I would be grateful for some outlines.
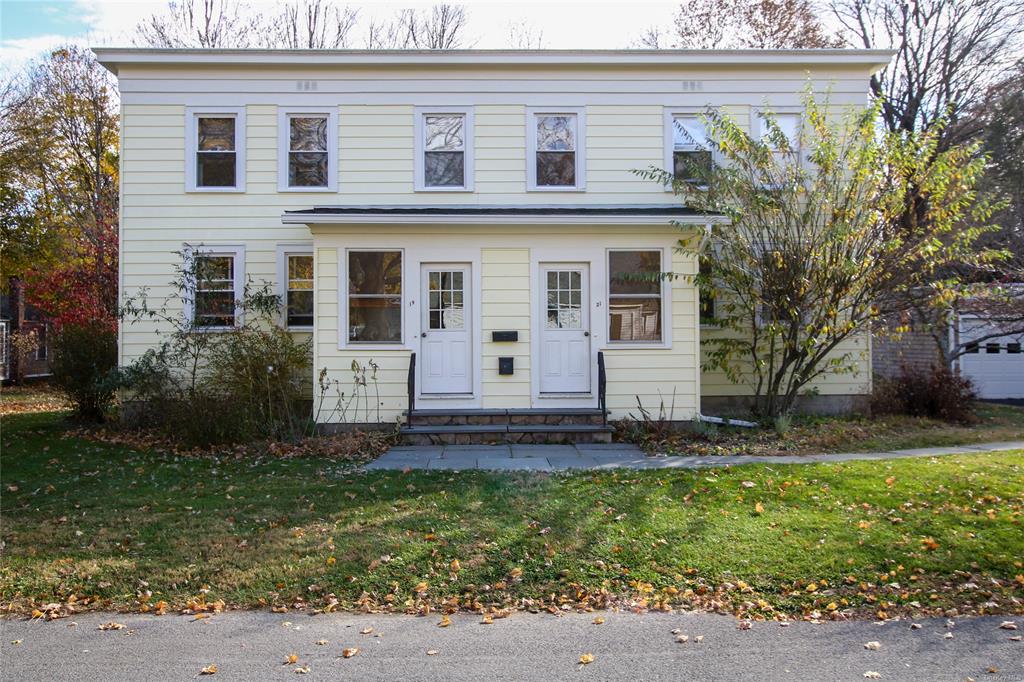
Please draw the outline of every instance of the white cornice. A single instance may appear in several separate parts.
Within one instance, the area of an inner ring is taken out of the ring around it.
[[[743,65],[753,67],[772,65],[857,65],[873,69],[881,68],[887,64],[894,53],[888,50],[821,49],[795,50],[460,50],[440,51],[406,50],[211,50],[131,48],[94,48],[97,59],[115,74],[121,66],[297,66],[398,67],[411,68],[431,66],[474,67],[556,66],[571,67],[606,66],[682,66]]]

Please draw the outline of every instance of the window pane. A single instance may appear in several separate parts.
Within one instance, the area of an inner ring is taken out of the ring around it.
[[[536,182],[538,186],[575,186],[575,152],[537,152],[537,165]]]
[[[288,326],[313,326],[313,304],[314,302],[312,290],[293,290],[288,292],[287,297],[287,322]]]
[[[429,151],[459,151],[464,150],[464,117],[460,115],[445,115],[431,116],[427,115],[425,119],[425,131],[424,150]]]
[[[324,117],[294,117],[289,119],[290,125],[290,151],[313,151],[324,152],[328,151],[327,142],[327,129],[328,119]]]
[[[454,186],[459,187],[464,186],[464,152],[426,152],[424,162],[424,185],[431,187]]]
[[[229,291],[233,290],[233,256],[197,256],[195,260],[196,286],[197,290],[210,290]]]
[[[609,337],[611,341],[661,341],[661,303],[660,298],[653,297],[645,298],[618,298],[612,297],[609,301],[609,308],[610,328]]]
[[[661,251],[611,251],[609,255],[610,294],[658,294],[661,290],[660,280],[650,278],[661,273]],[[646,275],[649,279],[632,279]]]
[[[349,340],[353,342],[401,343],[401,297],[365,298],[349,298]]]
[[[351,294],[401,295],[401,251],[355,252],[349,252],[349,290]]]
[[[199,152],[197,156],[197,186],[204,187],[234,187],[236,183],[235,178],[236,156],[234,152]]]
[[[326,187],[328,183],[328,152],[289,152],[289,187]]]
[[[537,151],[574,151],[576,147],[575,135],[576,117],[572,115],[560,115],[556,116],[537,116]]]
[[[708,140],[706,130],[704,125],[697,117],[680,117],[673,119],[673,142],[675,147],[691,147],[695,145],[704,147],[708,145]]]
[[[195,297],[195,316],[194,321],[197,326],[230,326],[234,324],[234,314],[235,304],[233,291],[198,291]]]
[[[288,272],[289,288],[294,289],[311,289],[313,276],[313,259],[312,255],[293,255],[288,257]]]
[[[198,122],[198,151],[235,151],[235,118],[213,118],[199,117]]]
[[[673,156],[673,174],[678,179],[690,182],[699,181],[707,177],[712,165],[712,157],[709,151],[674,151]]]

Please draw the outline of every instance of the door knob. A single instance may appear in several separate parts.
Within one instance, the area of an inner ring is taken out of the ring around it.
[[[585,337],[589,337],[590,336],[590,332],[588,331],[584,331],[584,335]]]
[[[421,337],[426,337],[427,335],[427,333],[426,332],[422,332],[421,335]]]

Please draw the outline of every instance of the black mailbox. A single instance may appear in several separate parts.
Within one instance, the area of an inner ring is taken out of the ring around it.
[[[512,375],[514,370],[514,357],[498,357],[498,371],[499,375]]]
[[[518,342],[518,331],[492,331],[492,342]]]

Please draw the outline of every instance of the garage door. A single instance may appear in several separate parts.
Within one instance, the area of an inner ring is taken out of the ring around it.
[[[961,342],[969,343],[967,351],[959,360],[961,372],[973,382],[979,397],[989,399],[1024,398],[1024,354],[1021,347],[1024,342],[1024,334],[1000,336],[972,342],[972,340],[992,333],[993,328],[983,321],[973,318],[960,318],[960,336]]]

